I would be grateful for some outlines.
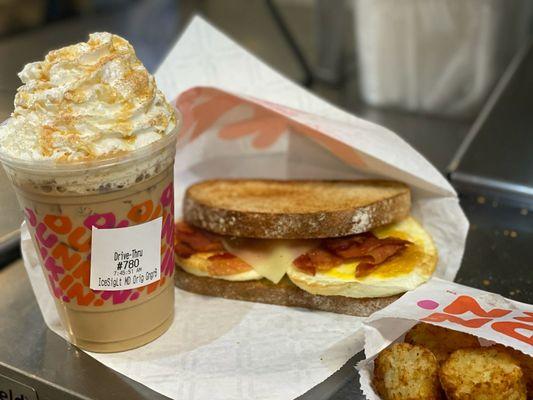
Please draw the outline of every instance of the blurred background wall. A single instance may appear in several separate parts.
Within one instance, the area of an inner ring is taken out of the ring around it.
[[[499,76],[530,33],[533,1],[527,0],[184,0],[0,0],[0,40],[52,25],[77,21],[89,31],[103,29],[118,30],[135,43],[135,37],[143,37],[142,43],[151,47],[148,51],[164,53],[170,37],[176,37],[192,14],[200,13],[243,45],[285,74],[307,86],[313,86],[322,96],[352,109],[364,104],[413,112],[463,117],[475,115]],[[145,62],[152,70],[160,59],[151,57]],[[136,47],[141,56],[145,49]]]

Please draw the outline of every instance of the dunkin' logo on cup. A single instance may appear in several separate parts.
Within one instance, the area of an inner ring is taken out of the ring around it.
[[[107,303],[116,304],[137,300],[143,292],[149,294],[155,291],[173,275],[174,267],[173,247],[174,217],[173,185],[170,184],[162,190],[158,203],[148,200],[135,204],[123,215],[117,215],[113,212],[97,213],[87,216],[79,226],[67,215],[38,215],[34,209],[25,208],[25,218],[35,242],[42,261],[43,270],[48,281],[50,289],[55,297],[65,302],[74,302],[80,306],[101,306]],[[90,289],[91,230],[93,226],[100,229],[120,228],[147,222],[162,217],[161,242],[161,279],[145,286],[133,289],[111,291]]]
[[[498,308],[484,307],[473,297],[466,295],[459,295],[448,304],[443,305],[434,300],[428,299],[421,300],[417,302],[417,306],[425,310],[432,310],[432,313],[420,319],[422,321],[446,325],[458,325],[471,330],[474,335],[478,329],[485,328],[527,344],[533,347],[533,312],[520,311]],[[454,292],[448,292],[454,294]]]

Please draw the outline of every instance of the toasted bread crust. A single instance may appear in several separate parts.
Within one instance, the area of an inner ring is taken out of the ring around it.
[[[183,209],[185,222],[218,234],[249,238],[294,239],[339,237],[364,232],[383,225],[401,220],[409,215],[411,201],[409,188],[401,182],[378,180],[329,181],[312,181],[248,180],[217,180],[203,181],[188,188],[184,198]]]
[[[265,279],[250,281],[227,281],[213,278],[196,276],[188,273],[177,266],[175,276],[175,283],[177,287],[187,291],[199,294],[230,299],[312,309],[357,316],[367,316],[385,307],[401,296],[393,296],[381,298],[352,298],[341,296],[324,296],[309,294],[296,286],[285,276],[277,285]]]

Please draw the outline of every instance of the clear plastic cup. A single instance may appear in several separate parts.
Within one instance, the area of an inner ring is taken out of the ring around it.
[[[12,183],[40,260],[43,272],[56,305],[59,315],[72,343],[86,350],[98,352],[116,352],[138,347],[153,340],[166,331],[172,322],[174,313],[173,256],[174,203],[173,192],[173,169],[178,127],[170,135],[137,150],[105,159],[68,163],[49,161],[26,161],[12,158],[0,152],[0,159]],[[160,279],[142,287],[124,290],[94,290],[90,288],[92,227],[110,229],[141,224],[162,216]]]

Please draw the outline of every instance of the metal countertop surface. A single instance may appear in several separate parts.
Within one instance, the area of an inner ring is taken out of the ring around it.
[[[0,303],[0,387],[7,385],[6,376],[36,389],[40,400],[53,399],[160,399],[167,398],[102,365],[49,330],[44,323],[21,261],[17,260],[0,271],[1,298]],[[464,261],[457,277],[458,282],[498,293],[520,301],[533,302],[531,259],[533,255],[532,241],[533,212],[528,205],[509,203],[496,194],[468,191],[460,199],[471,224]],[[439,168],[443,172],[469,130],[472,121],[451,120],[361,107],[352,110],[361,116],[387,126],[401,135]],[[46,47],[53,47],[83,39],[88,29],[94,30],[94,24],[84,25],[75,21],[55,26],[43,33],[31,33],[0,43],[0,58],[10,60],[0,66],[0,117],[5,117],[10,110],[16,86],[15,74],[25,62],[42,56]],[[177,35],[176,28],[162,22],[161,36],[157,37],[139,32],[128,36],[127,24],[117,25],[116,20],[103,18],[97,22],[102,29],[111,29],[128,37],[137,49],[141,59],[151,68],[156,65]],[[362,399],[353,367],[362,354],[358,354],[333,376],[304,395],[301,399]],[[2,188],[0,195],[3,213],[0,217],[0,235],[18,228],[18,207],[12,193]],[[25,45],[27,50],[23,55],[15,51]],[[0,177],[0,187],[5,188],[4,178]],[[467,150],[463,159],[468,158]]]

